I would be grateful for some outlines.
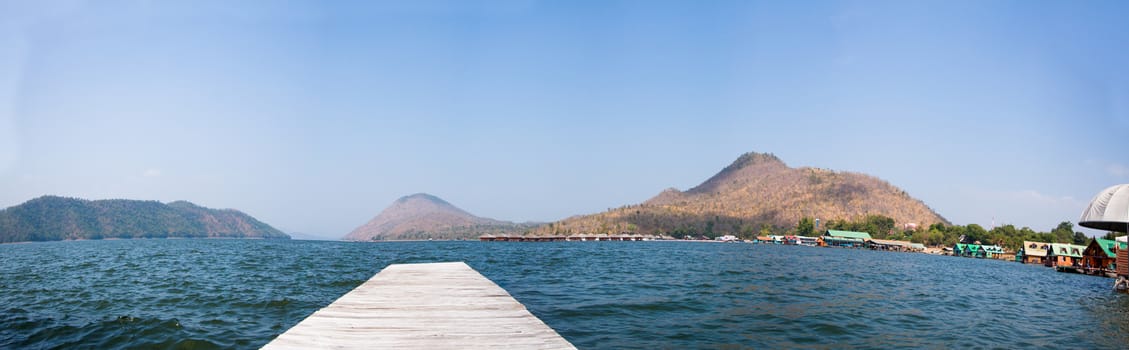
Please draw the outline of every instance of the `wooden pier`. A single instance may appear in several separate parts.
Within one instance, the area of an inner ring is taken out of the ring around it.
[[[373,349],[387,348],[402,349],[576,349],[573,345],[531,313],[503,289],[462,262],[448,263],[410,264],[391,265],[364,283],[326,307],[314,313],[266,345],[262,349],[302,349],[323,348],[346,349],[356,348]]]
[[[645,241],[660,239],[655,236],[631,235],[604,235],[584,235],[562,236],[532,236],[510,235],[486,235],[480,236],[480,241],[501,242],[547,242],[570,241]]]

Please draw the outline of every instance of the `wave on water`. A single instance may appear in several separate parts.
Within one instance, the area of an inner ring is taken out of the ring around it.
[[[1121,348],[1129,339],[1129,296],[1113,293],[1108,279],[1054,272],[1046,268],[999,261],[847,249],[737,244],[704,244],[677,242],[563,242],[545,243],[429,242],[366,244],[314,241],[224,240],[185,240],[90,241],[0,245],[5,268],[0,271],[0,348],[173,348],[178,349],[257,348],[364,282],[387,265],[395,263],[464,261],[505,289],[561,335],[580,348],[633,349],[672,348],[923,348],[1040,347]]]

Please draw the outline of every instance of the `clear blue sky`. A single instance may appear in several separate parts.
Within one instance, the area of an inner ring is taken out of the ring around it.
[[[1104,187],[1129,181],[1129,3],[1122,1],[865,1],[861,2],[649,1],[24,1],[0,1],[0,208],[43,195],[191,201],[205,206],[241,209],[281,229],[337,238],[365,222],[398,197],[417,192],[433,193],[477,215],[517,221],[549,221],[643,201],[668,187],[692,188],[747,151],[773,152],[789,164],[868,173],[892,182],[957,224],[1013,224],[1047,232],[1060,221],[1076,221],[1089,199]]]

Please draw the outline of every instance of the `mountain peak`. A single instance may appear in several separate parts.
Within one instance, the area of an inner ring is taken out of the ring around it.
[[[436,196],[426,193],[421,192],[401,197],[396,201],[399,203],[404,203],[412,201],[424,201],[442,205],[452,206],[450,203]]]
[[[471,214],[436,196],[425,193],[418,193],[410,195],[404,196],[398,199],[382,211],[381,215],[395,217],[413,217],[431,215],[447,215],[470,218],[477,218]]]
[[[786,166],[784,162],[772,153],[767,153],[749,152],[741,155],[732,163],[721,172],[738,170],[748,166],[760,164],[768,164]]]
[[[779,232],[806,217],[827,220],[850,220],[871,215],[885,215],[900,224],[914,223],[922,227],[947,221],[919,200],[910,197],[902,190],[876,177],[859,173],[839,172],[805,167],[791,168],[773,154],[751,152],[742,155],[715,175],[699,185],[684,192],[667,189],[640,205],[630,205],[596,214],[569,218],[550,226],[542,226],[535,234],[611,233],[672,234],[728,234],[753,235],[766,228]]]
[[[773,154],[767,153],[748,152],[740,156],[732,163],[703,183],[686,192],[693,193],[704,193],[722,191],[726,191],[728,187],[743,185],[751,179],[763,177],[770,173],[785,171],[790,169],[785,163]]]
[[[183,208],[195,208],[200,206],[185,200],[178,200],[166,204],[172,207]]]
[[[399,198],[368,222],[349,233],[342,239],[355,241],[386,240],[421,239],[433,238],[438,239],[473,238],[486,233],[510,233],[532,226],[479,217],[469,213],[436,196],[425,193],[417,193]]]

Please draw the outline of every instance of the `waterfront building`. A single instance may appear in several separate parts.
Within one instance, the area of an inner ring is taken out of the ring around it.
[[[1024,241],[1022,247],[1017,254],[1017,261],[1027,264],[1044,264],[1047,257],[1047,250],[1050,248],[1048,243],[1029,241]]]
[[[968,244],[967,246],[970,253],[969,256],[976,258],[986,258],[986,253],[981,244]]]
[[[733,235],[721,235],[723,236],[716,237],[715,240],[724,242],[737,241],[739,241],[737,237]]]
[[[1044,263],[1045,266],[1054,267],[1072,267],[1081,266],[1082,260],[1082,254],[1085,250],[1086,246],[1067,244],[1051,243],[1048,251],[1047,258]]]
[[[998,258],[1002,255],[1006,254],[1006,253],[1003,247],[996,245],[981,245],[981,249],[983,252],[983,258]]]
[[[953,255],[963,257],[982,258],[986,258],[986,253],[980,244],[973,244],[957,243],[953,249]]]
[[[953,246],[952,251],[952,255],[955,256],[962,256],[962,257],[966,256],[966,250],[967,244],[962,243],[958,243]]]
[[[908,251],[915,251],[912,247],[913,243],[904,241],[877,239],[871,239],[866,242],[868,248],[875,250],[899,251],[903,252]],[[924,246],[922,246],[920,250],[924,250]]]
[[[799,245],[812,246],[816,246],[820,245],[819,242],[819,238],[815,237],[803,236],[796,235],[798,236],[794,236],[795,244]]]
[[[1129,276],[1129,249],[1120,249],[1116,254],[1116,267],[1115,272],[1117,276]],[[1129,236],[1120,236],[1115,238],[1115,240],[1124,246],[1129,243]]]
[[[865,246],[866,241],[872,239],[869,233],[863,232],[832,230],[827,230],[822,239],[827,246],[854,247],[861,247]]]
[[[1117,252],[1127,249],[1126,243],[1099,238],[1094,238],[1082,253],[1082,265],[1087,274],[1113,274],[1116,270]]]
[[[1129,184],[1122,184],[1109,187],[1098,193],[1083,212],[1079,220],[1079,225],[1088,228],[1117,232],[1129,233]],[[1114,284],[1114,289],[1120,291],[1129,291],[1129,249],[1120,249],[1116,255],[1116,275],[1117,279]],[[1124,242],[1125,236],[1115,238],[1117,242]]]

